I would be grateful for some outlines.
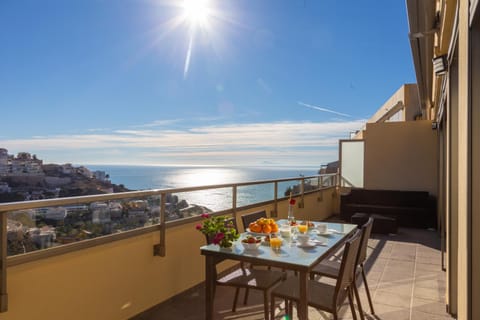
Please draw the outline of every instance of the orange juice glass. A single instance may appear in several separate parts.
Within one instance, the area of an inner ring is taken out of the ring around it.
[[[308,230],[308,225],[302,224],[301,224],[297,226],[299,232],[302,233],[306,233]]]
[[[270,241],[270,245],[273,250],[279,250],[281,246],[282,242],[282,239],[280,238],[271,238]]]

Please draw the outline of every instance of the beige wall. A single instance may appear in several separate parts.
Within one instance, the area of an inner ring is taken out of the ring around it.
[[[437,132],[431,128],[431,121],[422,121],[393,122],[385,123],[367,123],[367,129],[364,134],[365,144],[365,153],[364,186],[368,189],[427,191],[433,195],[437,195],[438,156],[437,147]]]
[[[469,291],[471,276],[469,272],[470,256],[469,248],[470,244],[469,196],[470,188],[469,182],[471,171],[469,167],[470,153],[469,145],[470,139],[469,111],[470,81],[469,44],[469,5],[468,1],[459,1],[459,18],[460,20],[458,34],[458,141],[451,141],[458,144],[458,206],[456,209],[458,216],[458,286],[458,319],[469,319],[470,308],[469,299],[470,296]],[[478,88],[471,88],[477,91]]]
[[[471,193],[474,195],[480,195],[480,120],[480,94],[480,90],[473,90],[472,95],[472,130],[471,134],[472,138],[472,153],[471,157],[472,169],[472,188]],[[472,64],[472,69],[477,71],[472,73],[471,88],[480,88],[480,10],[477,6],[477,15],[472,25],[472,31],[471,44],[472,50],[471,54]],[[471,270],[480,270],[480,232],[472,232],[472,245],[471,249],[472,255],[472,263]],[[472,230],[480,230],[480,197],[474,196],[471,200],[472,204],[471,208]],[[471,301],[480,301],[480,272],[472,272],[472,294]],[[480,303],[472,303],[472,319],[480,319]]]
[[[417,86],[416,84],[404,84],[388,99],[368,121],[368,123],[383,122],[394,114],[399,110],[402,110],[402,121],[409,121],[414,120],[415,116],[421,113],[420,109],[420,105]]]
[[[53,320],[80,320],[91,319],[114,320],[127,319],[175,295],[188,289],[204,280],[204,258],[200,254],[200,246],[204,245],[204,236],[195,229],[196,221],[181,226],[168,228],[166,235],[166,257],[153,257],[153,246],[159,242],[159,236],[156,232],[51,258],[44,259],[8,268],[7,286],[9,303],[8,312],[0,314],[2,320],[48,319]],[[300,219],[320,220],[329,216],[338,199],[335,195],[335,187],[321,192],[317,192],[305,195],[303,208],[295,207],[295,215]],[[287,218],[287,200],[279,203],[279,218]],[[251,208],[244,212],[237,212],[238,215],[265,209],[269,212],[274,209],[272,204],[263,207]]]

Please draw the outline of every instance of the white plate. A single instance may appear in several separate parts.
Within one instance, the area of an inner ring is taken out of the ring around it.
[[[297,246],[301,248],[312,248],[316,246],[317,244],[317,243],[313,241],[309,241],[305,243],[298,243],[297,241]]]
[[[325,236],[334,234],[333,233],[333,232],[328,230],[327,231],[322,233],[320,232],[318,232],[318,235]]]

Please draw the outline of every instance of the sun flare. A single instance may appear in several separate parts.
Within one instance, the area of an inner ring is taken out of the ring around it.
[[[184,10],[185,20],[196,26],[204,26],[208,24],[210,14],[210,10],[208,0],[184,0],[183,5]]]
[[[220,32],[223,31],[223,25],[227,23],[230,24],[235,23],[227,10],[228,6],[223,3],[222,0],[171,0],[164,1],[169,8],[158,13],[162,14],[165,12],[172,13],[171,18],[162,23],[158,29],[162,31],[162,33],[155,42],[156,45],[164,44],[163,38],[170,34],[178,32],[182,32],[182,34],[175,34],[178,43],[184,46],[185,50],[183,68],[183,77],[187,78],[190,68],[196,54],[201,54],[207,50],[215,50],[214,54],[208,53],[211,57],[217,57],[220,51],[225,47],[222,41]]]

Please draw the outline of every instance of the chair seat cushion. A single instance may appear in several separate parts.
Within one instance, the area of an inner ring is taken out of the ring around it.
[[[310,297],[308,304],[316,308],[330,312],[334,312],[335,308],[334,298],[335,286],[325,283],[312,280],[307,281],[308,296]],[[299,279],[296,277],[290,277],[272,290],[272,296],[280,297],[289,300],[298,302],[299,298]],[[347,291],[343,290],[339,295],[339,301],[344,301],[347,295]]]
[[[341,264],[339,261],[326,261],[320,263],[313,268],[312,273],[316,274],[320,276],[323,276],[331,278],[337,278],[338,276]]]

